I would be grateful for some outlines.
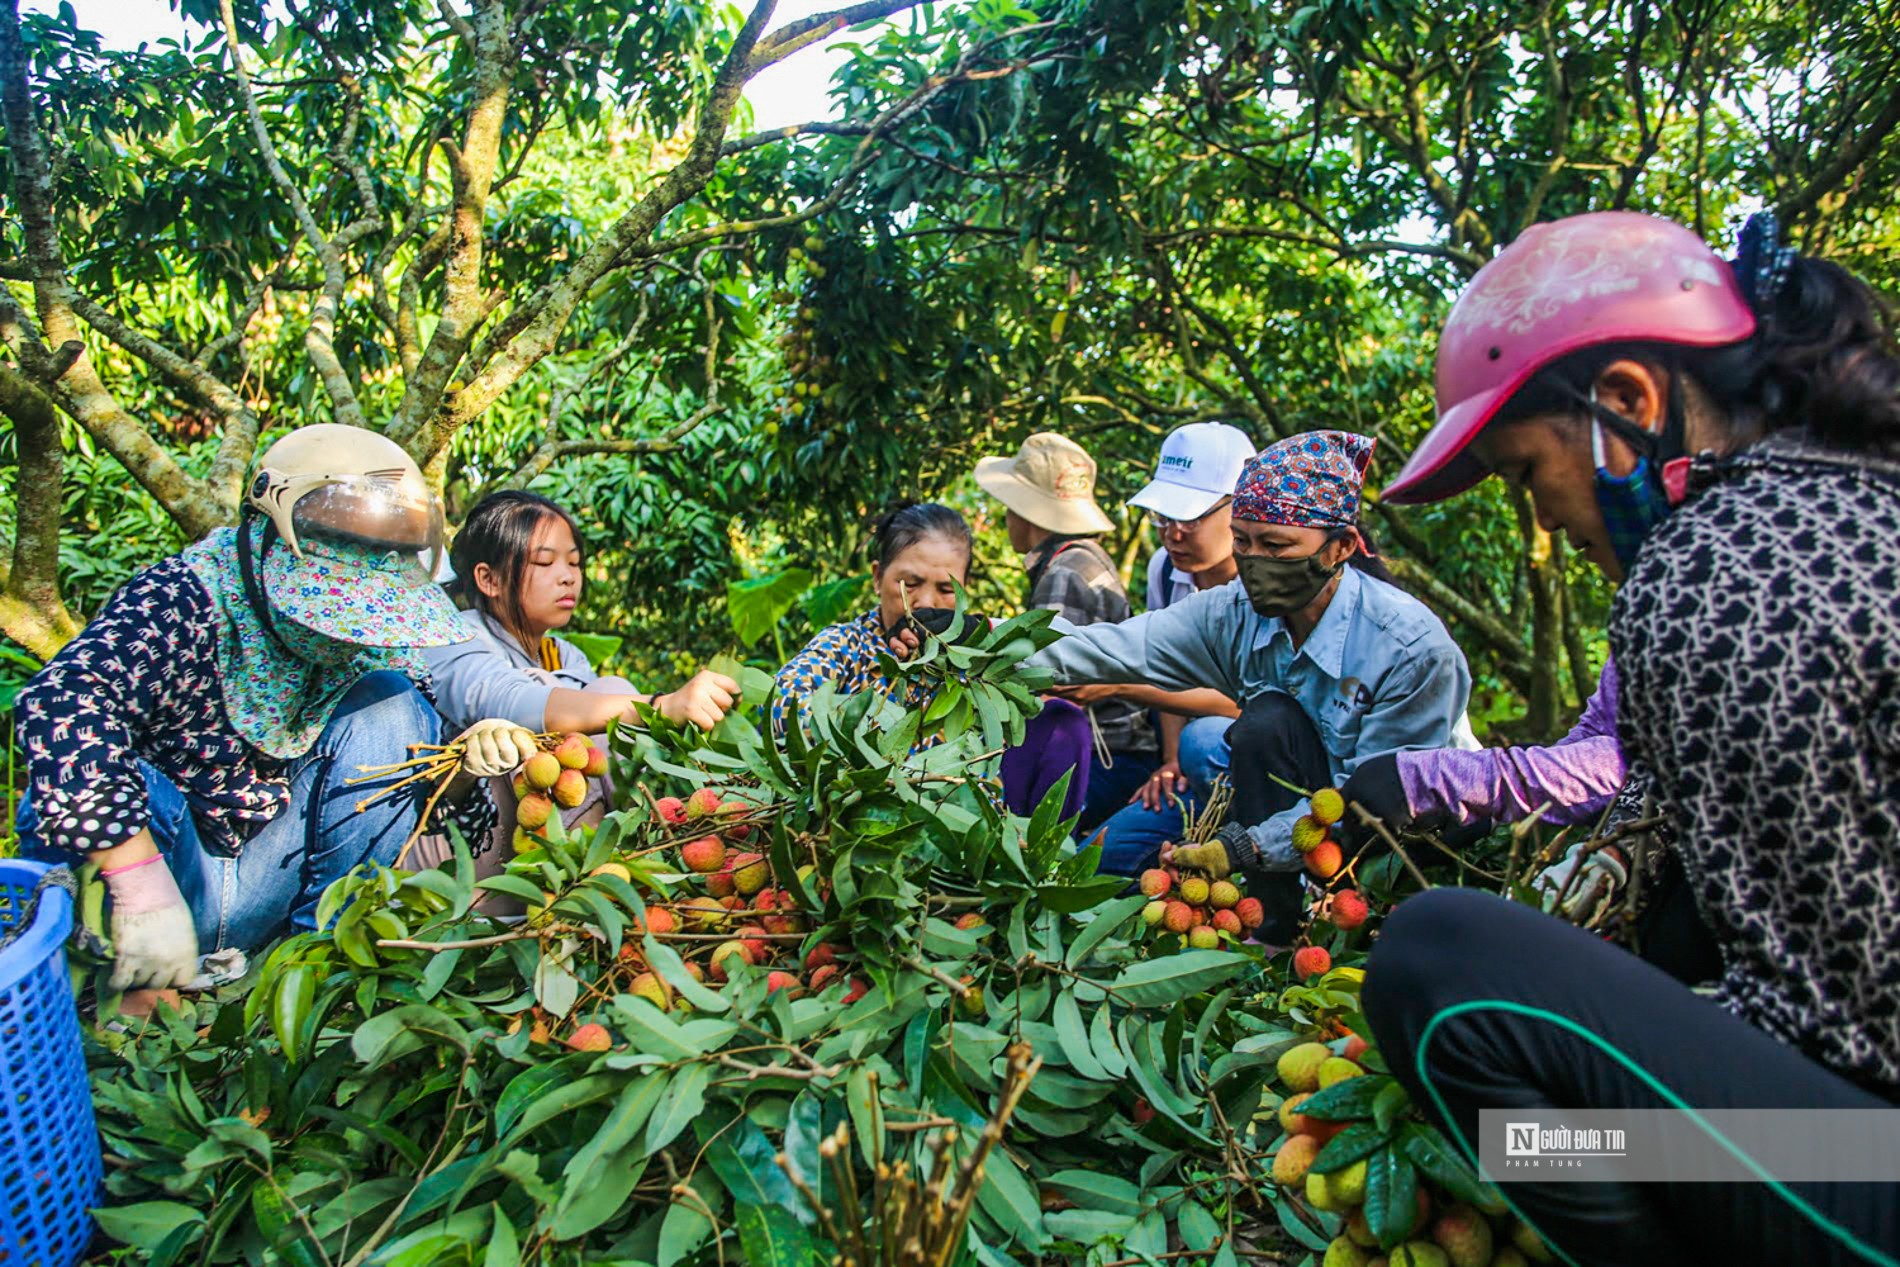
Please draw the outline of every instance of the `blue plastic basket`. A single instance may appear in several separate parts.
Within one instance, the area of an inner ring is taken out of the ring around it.
[[[30,928],[0,952],[0,1264],[30,1267],[68,1267],[82,1259],[95,1230],[89,1209],[98,1204],[103,1168],[64,947],[72,926],[72,902],[66,891],[49,886],[42,894]],[[0,858],[0,928],[9,930],[29,912],[36,884],[49,866]]]

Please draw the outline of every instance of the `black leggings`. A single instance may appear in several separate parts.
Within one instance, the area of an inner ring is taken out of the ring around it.
[[[1474,1165],[1480,1108],[1671,1109],[1662,1089],[1695,1108],[1891,1109],[1891,1102],[1858,1087],[1694,993],[1652,965],[1556,918],[1490,894],[1440,888],[1405,900],[1387,919],[1368,965],[1362,1001],[1382,1055],[1412,1096]],[[1868,1183],[1509,1183],[1501,1187],[1509,1203],[1543,1235],[1561,1262],[1622,1267],[1638,1265],[1900,1263],[1900,1185]]]
[[[1332,785],[1333,780],[1327,751],[1311,718],[1292,696],[1272,690],[1250,699],[1226,732],[1233,797],[1229,817],[1233,822],[1253,827],[1305,800],[1275,778],[1305,789]],[[1284,944],[1297,934],[1305,897],[1301,871],[1249,876],[1249,891],[1261,900],[1265,919],[1256,936],[1261,942]]]

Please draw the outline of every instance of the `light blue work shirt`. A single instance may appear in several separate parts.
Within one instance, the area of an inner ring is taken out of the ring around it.
[[[1365,759],[1386,752],[1476,746],[1464,719],[1471,684],[1466,660],[1438,617],[1414,597],[1347,566],[1328,608],[1304,643],[1296,648],[1283,620],[1258,616],[1238,579],[1120,623],[1074,627],[1059,619],[1053,625],[1066,636],[1028,661],[1055,673],[1059,685],[1142,682],[1170,691],[1212,687],[1242,704],[1269,690],[1290,695],[1312,721],[1326,751],[1335,783],[1342,782]],[[1306,811],[1303,803],[1250,828],[1268,869],[1296,870],[1302,863],[1291,842],[1293,823]]]
[[[516,637],[491,617],[472,609],[458,614],[474,635],[462,643],[424,649],[433,681],[437,709],[452,734],[487,718],[504,718],[537,733],[546,731],[546,706],[554,689],[635,693],[632,684],[622,677],[598,677],[584,652],[567,640],[549,635],[559,667],[551,670],[527,653]]]

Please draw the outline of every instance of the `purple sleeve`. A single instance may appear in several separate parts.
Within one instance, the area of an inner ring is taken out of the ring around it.
[[[1527,818],[1547,804],[1543,820],[1557,825],[1586,821],[1601,813],[1625,782],[1626,764],[1616,731],[1617,677],[1613,662],[1606,662],[1598,687],[1573,730],[1553,746],[1494,748],[1472,751],[1449,749],[1399,752],[1398,769],[1410,809],[1416,815],[1444,814],[1460,825],[1484,818],[1502,824]]]

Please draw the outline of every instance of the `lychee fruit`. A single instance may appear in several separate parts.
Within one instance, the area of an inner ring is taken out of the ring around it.
[[[719,944],[714,950],[709,961],[709,974],[713,980],[723,982],[729,978],[727,965],[735,960],[747,964],[753,963],[749,950],[744,943],[738,940],[729,940]]]
[[[702,787],[691,794],[685,803],[685,808],[688,819],[697,819],[711,816],[717,813],[722,803],[719,793],[714,788]]]
[[[1455,1204],[1445,1208],[1431,1226],[1431,1239],[1446,1253],[1450,1267],[1486,1267],[1492,1260],[1494,1247],[1492,1230],[1483,1215],[1473,1207],[1463,1204]]]
[[[577,1028],[565,1040],[566,1044],[575,1051],[598,1052],[610,1050],[612,1046],[612,1039],[608,1030],[602,1024],[590,1022]]]
[[[1204,906],[1195,906],[1191,908],[1192,916],[1191,928],[1199,928],[1207,924],[1209,920],[1209,910]]]
[[[1259,898],[1245,897],[1236,903],[1233,909],[1244,930],[1252,931],[1260,927],[1264,922],[1264,908]]]
[[[1327,1245],[1320,1267],[1369,1267],[1374,1260],[1373,1252],[1342,1234]]]
[[[647,915],[644,923],[637,919],[633,922],[637,931],[650,932],[657,935],[669,934],[677,931],[679,921],[672,910],[662,907],[647,907]]]
[[[1304,862],[1309,873],[1322,880],[1329,880],[1339,873],[1344,864],[1343,854],[1337,844],[1329,840],[1321,843],[1305,856]]]
[[[1428,1241],[1409,1241],[1393,1249],[1388,1258],[1389,1267],[1449,1267],[1447,1256],[1438,1246]]]
[[[1372,1233],[1366,1211],[1362,1207],[1354,1210],[1346,1223],[1344,1230],[1346,1236],[1356,1245],[1367,1248],[1375,1248],[1378,1243],[1377,1237]]]
[[[1149,902],[1142,910],[1142,919],[1145,925],[1152,927],[1159,925],[1163,922],[1169,905],[1167,901],[1158,899]]]
[[[705,929],[721,927],[727,923],[728,912],[715,900],[707,897],[697,897],[680,904],[677,909],[695,929]]]
[[[1370,1043],[1364,1038],[1357,1034],[1351,1034],[1346,1041],[1342,1054],[1345,1059],[1356,1062],[1370,1049]]]
[[[1343,816],[1346,808],[1343,796],[1337,788],[1328,787],[1318,790],[1312,797],[1309,805],[1310,815],[1320,827],[1329,827],[1339,821]]]
[[[1193,908],[1183,901],[1173,900],[1166,903],[1164,915],[1164,924],[1168,931],[1179,934],[1187,933],[1193,926]]]
[[[1152,898],[1166,897],[1174,882],[1167,872],[1159,868],[1151,868],[1142,872],[1139,878],[1139,890],[1145,896]]]
[[[759,854],[742,854],[736,859],[732,872],[734,886],[739,895],[753,895],[759,893],[768,883],[770,876],[770,867]]]
[[[1310,815],[1304,815],[1296,820],[1291,830],[1291,840],[1296,850],[1303,854],[1309,853],[1326,839],[1326,828]]]
[[[654,1006],[664,1011],[670,1009],[672,1002],[672,992],[667,983],[650,971],[641,973],[634,977],[629,987],[629,992],[638,997],[645,999]]]
[[[727,868],[707,875],[705,885],[708,895],[721,899],[733,896],[737,893],[729,865]]]
[[[958,1006],[965,1015],[973,1017],[981,1017],[986,1011],[986,1002],[983,990],[972,975],[964,975],[959,980],[964,989],[957,999]]]
[[[1311,1119],[1307,1119],[1299,1110],[1300,1106],[1311,1097],[1312,1092],[1301,1092],[1283,1100],[1276,1111],[1277,1122],[1288,1135],[1312,1133],[1307,1129]]]
[[[718,872],[726,863],[726,850],[724,842],[716,836],[704,836],[688,842],[681,846],[681,862],[688,870],[702,874]]]
[[[1155,1108],[1145,1097],[1137,1096],[1131,1108],[1131,1119],[1138,1126],[1145,1125],[1152,1121],[1156,1114]]]
[[[577,733],[568,733],[552,748],[552,753],[564,768],[579,771],[586,766],[591,745],[586,737]]]
[[[587,795],[587,779],[578,769],[564,769],[558,777],[551,791],[552,799],[558,804],[567,808],[575,808],[582,804]]]
[[[608,774],[610,767],[610,759],[607,752],[591,745],[588,747],[586,762],[581,768],[583,774],[590,779],[600,779]]]
[[[552,788],[559,778],[563,768],[558,758],[551,752],[538,752],[524,763],[522,772],[528,784],[534,789],[545,790]]]
[[[1364,1069],[1354,1062],[1340,1057],[1332,1057],[1321,1064],[1319,1071],[1319,1085],[1323,1089],[1344,1081],[1364,1075]]]
[[[1219,932],[1213,926],[1202,926],[1192,929],[1188,935],[1188,944],[1191,949],[1216,949],[1222,944]]]
[[[867,980],[861,977],[855,977],[850,980],[848,989],[842,1001],[848,1004],[856,1002],[869,992],[870,984]]]
[[[1305,946],[1296,951],[1293,958],[1293,968],[1295,976],[1303,980],[1326,973],[1331,967],[1331,956],[1326,948],[1318,946]]]
[[[538,792],[532,792],[522,798],[517,805],[516,821],[519,826],[530,831],[536,831],[545,826],[554,814],[554,804],[548,796]]]
[[[1272,1177],[1276,1183],[1290,1187],[1301,1184],[1307,1177],[1309,1169],[1321,1146],[1317,1140],[1308,1135],[1292,1135],[1287,1138],[1276,1152],[1272,1164]]]
[[[1191,876],[1181,881],[1179,887],[1179,896],[1182,901],[1195,906],[1202,905],[1208,902],[1210,895],[1210,885],[1206,879],[1198,876]]]
[[[1360,1160],[1339,1170],[1324,1174],[1322,1178],[1329,1198],[1339,1209],[1361,1205],[1365,1201],[1368,1170],[1368,1161]]]
[[[655,810],[662,821],[672,826],[686,822],[685,803],[677,797],[667,796],[656,799]]]
[[[765,917],[761,922],[767,933],[780,936],[794,934],[802,931],[802,921],[797,916],[782,914],[774,914]]]
[[[1218,880],[1209,886],[1208,904],[1218,910],[1233,908],[1241,899],[1241,893],[1237,886],[1227,880]]]
[[[843,967],[835,963],[826,963],[811,971],[809,981],[811,992],[818,993],[843,979]]]
[[[1243,931],[1239,918],[1232,909],[1219,909],[1214,911],[1210,921],[1211,927],[1219,932],[1226,933],[1237,938]]]
[[[1294,1092],[1313,1092],[1319,1089],[1318,1072],[1321,1064],[1334,1054],[1326,1045],[1316,1042],[1306,1042],[1298,1045],[1281,1054],[1276,1064],[1276,1071],[1281,1081]]]
[[[518,802],[533,790],[527,781],[525,771],[517,770],[511,778],[510,784],[514,797]]]
[[[1529,1224],[1519,1221],[1513,1229],[1511,1243],[1527,1259],[1533,1262],[1546,1263],[1553,1261],[1552,1254],[1539,1235]]]
[[[804,959],[804,966],[807,971],[815,971],[820,968],[836,964],[838,957],[838,947],[831,943],[821,942],[811,948]]]
[[[985,927],[987,922],[982,914],[978,912],[969,912],[957,919],[954,926],[958,930],[968,930]]]
[[[768,973],[766,979],[767,993],[771,994],[783,989],[788,990],[795,994],[802,993],[802,983],[795,974],[780,970],[776,970]]]
[[[1364,924],[1369,915],[1369,907],[1362,895],[1353,889],[1343,889],[1332,894],[1328,917],[1335,926],[1343,930],[1353,930]]]

